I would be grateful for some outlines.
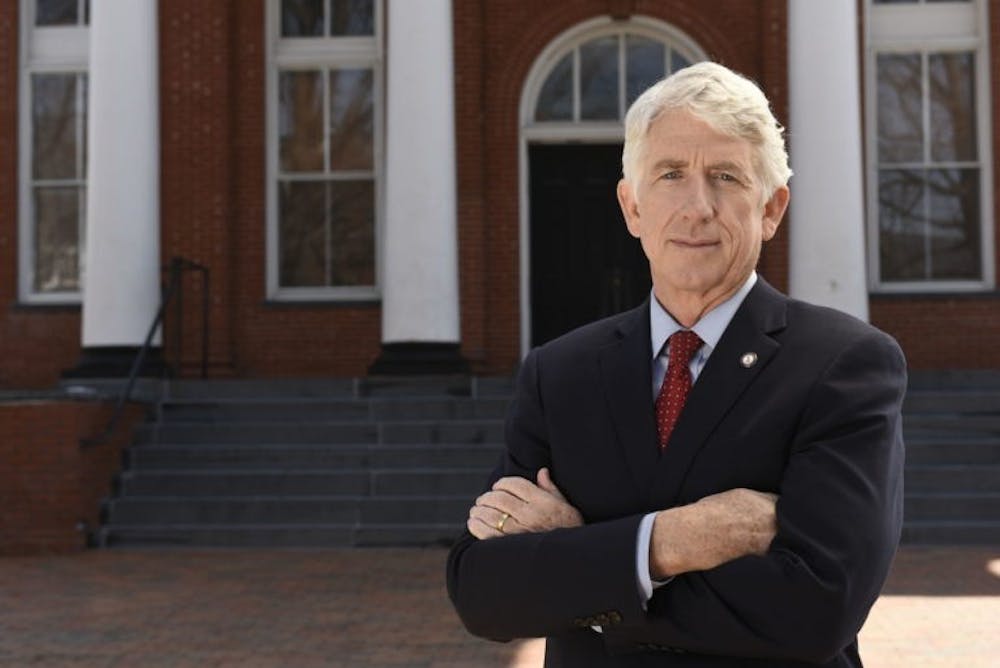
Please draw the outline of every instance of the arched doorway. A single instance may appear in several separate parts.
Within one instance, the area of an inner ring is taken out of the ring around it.
[[[638,17],[622,22],[603,17],[575,26],[555,39],[537,59],[526,81],[521,100],[521,339],[523,352],[582,324],[636,306],[649,292],[648,266],[637,241],[628,234],[616,201],[615,188],[620,177],[624,114],[631,103],[646,87],[673,71],[706,57],[696,43],[680,31],[658,20]]]

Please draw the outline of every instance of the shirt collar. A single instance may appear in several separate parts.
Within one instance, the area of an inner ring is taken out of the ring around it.
[[[754,270],[737,292],[702,316],[691,329],[697,334],[710,350],[715,348],[739,307],[757,281],[757,275]],[[650,329],[653,355],[653,359],[659,356],[666,342],[673,333],[684,329],[660,304],[651,292],[650,305]]]

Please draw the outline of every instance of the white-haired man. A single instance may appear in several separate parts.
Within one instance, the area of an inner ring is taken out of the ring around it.
[[[448,567],[449,594],[469,631],[493,639],[546,636],[546,666],[861,666],[856,636],[883,583],[900,535],[903,449],[900,410],[906,382],[905,359],[895,342],[882,332],[841,313],[788,299],[755,274],[762,243],[773,237],[788,205],[790,172],[781,131],[762,92],[750,81],[716,63],[701,63],[675,73],[647,90],[628,111],[619,199],[629,232],[639,239],[650,264],[653,288],[649,302],[629,312],[582,327],[531,352],[524,361],[508,419],[506,455],[468,515],[467,531],[451,551]]]

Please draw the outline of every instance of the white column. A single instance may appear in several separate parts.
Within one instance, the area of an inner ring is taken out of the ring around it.
[[[460,339],[457,247],[454,100],[451,0],[388,1],[387,86],[386,207],[382,282],[383,288],[382,343],[458,343]]]
[[[790,145],[793,176],[790,224],[790,294],[796,298],[836,308],[866,320],[868,316],[862,178],[860,78],[859,70],[856,2],[852,0],[789,0],[789,43]]]
[[[86,247],[84,272],[82,342],[84,347],[117,346],[139,346],[143,342],[159,303],[159,140],[157,0],[102,0],[91,3],[88,133],[88,181]]]

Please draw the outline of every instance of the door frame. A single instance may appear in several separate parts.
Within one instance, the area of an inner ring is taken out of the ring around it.
[[[624,30],[670,43],[672,47],[682,51],[694,62],[707,59],[704,50],[684,32],[661,20],[645,16],[634,16],[626,21],[616,20],[607,15],[576,24],[553,38],[535,60],[525,80],[520,100],[518,153],[519,223],[519,272],[520,356],[522,360],[531,349],[531,274],[529,145],[541,143],[559,144],[576,143],[602,144],[624,142],[624,124],[618,121],[580,121],[536,123],[533,118],[537,100],[546,77],[567,48],[605,34],[617,34]]]

